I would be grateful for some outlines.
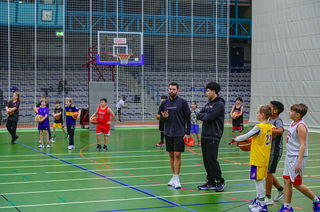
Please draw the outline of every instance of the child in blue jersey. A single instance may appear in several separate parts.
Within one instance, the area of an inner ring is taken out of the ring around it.
[[[269,122],[271,115],[271,108],[269,105],[265,105],[259,107],[257,114],[257,121],[260,122],[253,127],[248,133],[239,136],[234,139],[238,142],[246,140],[251,137],[252,137],[250,157],[251,172],[250,173],[250,179],[255,181],[256,186],[257,196],[254,200],[249,206],[249,211],[254,212],[267,212],[268,210],[267,206],[265,202],[265,179],[267,176],[268,167],[272,140],[272,126]]]
[[[43,148],[44,146],[44,135],[46,136],[46,140],[47,148],[50,148],[49,131],[49,126],[50,128],[49,121],[49,108],[46,106],[48,103],[46,99],[42,99],[44,100],[41,100],[41,104],[37,111],[37,116],[36,120],[38,123],[38,128],[40,137],[40,141],[39,148]],[[37,117],[42,117],[40,118]]]
[[[65,100],[66,104],[65,108],[66,116],[66,122],[67,130],[69,137],[69,141],[68,150],[72,150],[75,148],[74,141],[74,137],[75,129],[76,119],[73,118],[74,113],[79,113],[78,117],[80,117],[80,112],[78,108],[74,105],[72,103],[72,98],[66,98]]]
[[[200,111],[200,109],[199,109],[196,101],[192,101],[191,104],[191,130],[190,132],[192,136],[197,138],[197,145],[200,146],[201,146],[200,135],[200,129],[199,127],[200,123],[198,119],[197,120],[197,115]]]

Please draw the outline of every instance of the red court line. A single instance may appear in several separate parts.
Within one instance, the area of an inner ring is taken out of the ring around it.
[[[133,173],[128,172],[114,167],[110,166],[106,164],[100,163],[94,160],[88,158],[84,155],[83,151],[94,144],[91,144],[84,147],[80,150],[80,156],[85,159],[93,163],[103,166],[107,168],[117,169],[120,172],[134,176],[137,176],[137,178],[144,180],[150,181],[159,184],[164,184],[164,183],[157,181],[152,180],[147,178],[141,177]],[[183,190],[190,191],[195,193],[199,193],[199,191],[184,188],[180,188]],[[210,192],[211,196],[220,197],[223,195],[214,194],[211,194]],[[232,199],[236,199],[238,198],[231,197],[227,197],[226,198]],[[250,203],[250,200],[239,200],[242,201],[247,202],[249,201]],[[209,192],[200,192],[202,193],[209,194]]]

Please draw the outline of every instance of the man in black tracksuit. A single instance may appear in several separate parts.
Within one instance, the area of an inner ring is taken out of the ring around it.
[[[209,82],[206,87],[206,95],[209,101],[204,107],[197,115],[197,119],[203,121],[201,139],[201,143],[203,158],[204,163],[207,174],[207,181],[204,185],[198,186],[198,189],[203,190],[208,190],[223,191],[225,187],[224,178],[222,178],[221,170],[218,160],[217,162],[219,144],[223,133],[224,125],[225,101],[218,96],[220,89],[220,84],[213,82]]]

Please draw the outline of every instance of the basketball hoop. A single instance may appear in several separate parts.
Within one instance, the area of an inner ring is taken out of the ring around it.
[[[128,64],[128,62],[129,58],[133,55],[131,54],[119,54],[115,56],[120,60],[120,64],[124,64],[124,65]]]

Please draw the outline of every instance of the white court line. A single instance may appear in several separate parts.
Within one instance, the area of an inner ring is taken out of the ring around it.
[[[7,174],[0,174],[0,176],[12,176],[27,175],[35,175],[38,173],[9,173]]]
[[[112,162],[106,162],[106,163],[102,161],[102,162],[93,163],[91,162],[87,163],[83,163],[77,164],[75,165],[87,165],[91,166],[96,165],[104,165],[123,164],[135,164],[144,163],[163,162],[167,162],[170,160],[166,159],[164,160],[157,160],[137,161],[132,161]],[[0,165],[0,169],[9,169],[28,168],[33,168],[52,167],[58,167],[71,166],[68,164],[46,164],[42,165],[38,165],[20,166],[15,166],[1,167]],[[200,158],[191,158],[187,159],[183,158],[182,161],[190,161],[203,160]],[[242,165],[240,164],[235,164],[230,162],[226,163],[221,163],[220,161],[220,166],[236,165]],[[224,158],[221,158],[226,160],[230,159],[234,159],[236,157],[228,157]],[[307,161],[316,161],[320,160],[320,159],[311,159]],[[238,157],[235,159],[242,158],[249,158],[247,157]],[[281,162],[285,161],[284,160],[284,158],[279,161]],[[248,163],[248,161],[247,161],[243,163]],[[238,163],[242,163],[244,162],[240,162]],[[237,162],[239,161],[234,161]]]
[[[70,179],[54,180],[50,180],[32,181],[24,181],[10,182],[0,183],[0,185],[17,184],[40,183],[61,182],[71,181],[70,182],[74,181],[91,180],[95,180],[100,179],[98,180],[103,180],[103,178],[76,178],[74,179]],[[155,177],[172,176],[172,174],[160,174],[156,175],[137,175],[131,176],[133,175],[127,176],[118,176],[112,177],[110,178],[115,179],[130,178]],[[243,170],[224,171],[222,172],[224,173],[234,173],[249,172],[249,169],[245,169]],[[189,173],[182,173],[179,175],[204,175],[207,173],[203,172],[193,172]],[[305,176],[304,177],[312,178],[313,177]],[[284,169],[279,169],[279,171],[283,170]],[[311,175],[314,176],[318,176],[316,175]],[[104,170],[107,171],[109,170]]]
[[[165,150],[157,149],[154,149],[150,150],[132,151],[126,151],[114,152],[110,151],[106,152],[100,152],[103,154],[117,154],[136,153],[140,153],[161,152],[165,153],[166,152]],[[37,154],[25,154],[23,155],[1,155],[0,158],[5,158],[10,157],[14,158],[15,157],[35,157],[33,156],[39,157],[43,157],[43,155]],[[56,156],[64,156],[62,155],[68,156],[73,155],[77,155],[80,153],[78,152],[71,152],[69,153],[58,153],[53,155]],[[234,146],[230,147],[221,147],[218,149],[232,150],[236,148],[238,148]],[[99,152],[90,152],[86,153],[83,154],[87,155],[94,154],[99,154]],[[314,148],[309,148],[309,151],[320,151],[320,149]],[[320,146],[319,144],[310,144],[307,146]],[[234,151],[235,152],[225,152],[228,153],[238,153]],[[286,151],[284,148],[284,152]],[[221,153],[223,152],[219,152],[219,154]],[[241,153],[241,151],[238,152]],[[200,150],[199,148],[198,150]]]
[[[34,207],[53,206],[63,205],[82,204],[98,203],[105,202],[114,202],[121,201],[119,202],[127,201],[151,199],[157,199],[154,197],[150,197],[146,196],[148,197],[142,197],[130,198],[120,199],[104,200],[106,199],[100,200],[86,201],[72,202],[60,203],[62,202],[56,203],[39,204],[27,205],[5,206],[0,208],[4,209],[9,208],[13,208],[17,207],[19,208]],[[178,194],[174,195],[158,196],[157,197],[163,198],[167,198],[186,197],[194,196],[207,195],[214,195],[218,193],[197,192],[199,193]],[[248,193],[248,192],[253,193],[257,191],[255,190],[246,190],[242,191],[238,191],[222,192],[218,194],[222,196],[225,194],[229,194]],[[311,186],[308,188],[316,188],[320,187],[320,186]],[[180,191],[185,191],[185,189],[184,189]]]

